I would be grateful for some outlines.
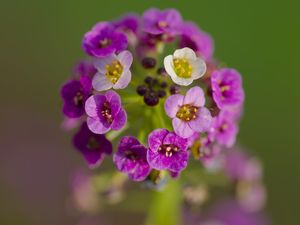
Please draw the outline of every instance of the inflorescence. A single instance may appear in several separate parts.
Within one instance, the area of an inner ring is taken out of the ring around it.
[[[79,63],[75,69],[74,74],[61,88],[61,96],[63,100],[64,128],[78,129],[73,139],[74,146],[81,152],[87,163],[92,168],[99,166],[106,156],[113,154],[113,161],[117,170],[128,175],[131,180],[138,181],[153,181],[154,174],[166,172],[173,178],[177,177],[188,165],[190,157],[200,161],[204,167],[209,166],[226,148],[230,148],[235,144],[238,131],[238,123],[242,113],[244,98],[241,75],[236,69],[222,67],[213,56],[214,47],[212,38],[195,24],[183,20],[179,12],[173,9],[161,11],[157,9],[149,9],[141,16],[131,14],[110,22],[100,22],[93,26],[83,37],[82,46],[89,59]],[[114,151],[112,142],[117,140],[117,147]]]

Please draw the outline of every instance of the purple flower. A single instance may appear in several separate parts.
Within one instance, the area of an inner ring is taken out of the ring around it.
[[[81,76],[87,76],[91,78],[95,75],[97,71],[92,62],[85,60],[80,61],[76,66],[75,65],[74,72],[75,74]]]
[[[129,178],[135,181],[141,181],[145,179],[150,173],[151,168],[150,167],[147,161],[147,148],[140,144],[138,140],[133,137],[127,136],[122,138],[120,142],[118,147],[118,151],[114,154],[114,162],[118,170],[124,173],[128,173]]]
[[[173,128],[176,134],[182,137],[187,138],[191,136],[196,132],[203,132],[208,131],[211,125],[212,118],[210,113],[208,109],[204,107],[205,101],[203,90],[199,87],[193,87],[187,91],[186,96],[178,94],[173,95],[168,98],[165,103],[165,110],[167,114],[172,120]]]
[[[122,129],[125,125],[127,120],[127,115],[124,109],[122,108],[120,96],[116,92],[112,91],[107,91],[104,95],[100,94],[94,95],[88,98],[85,105],[85,109],[88,116],[87,121],[88,126],[91,131],[98,134],[102,134],[106,133],[110,130],[118,130]]]
[[[163,34],[172,34],[170,35],[178,34],[179,32],[182,21],[181,15],[180,14],[177,10],[173,9],[167,9],[163,11],[159,11],[161,10],[155,8],[151,8],[145,12],[143,16],[144,22],[144,31],[148,33],[156,35]]]
[[[238,149],[231,149],[228,151],[226,151],[224,165],[224,170],[228,176],[232,179],[236,180],[253,181],[257,181],[261,179],[262,175],[262,168],[260,162],[255,158],[250,156]]]
[[[228,148],[232,147],[235,144],[238,131],[238,127],[234,118],[235,115],[230,113],[229,111],[220,111],[220,113],[215,117],[213,119],[212,125],[210,130],[209,133],[210,138],[214,140],[219,144],[224,146]]]
[[[214,207],[213,211],[210,216],[207,220],[202,222],[201,224],[206,225],[216,224],[229,225],[263,225],[267,224],[266,219],[261,215],[257,213],[250,213],[246,211],[242,208],[236,202],[232,201],[228,201],[220,204],[220,203],[215,207]]]
[[[84,105],[86,100],[90,94],[91,90],[91,81],[89,77],[85,76],[81,76],[79,80],[72,79],[65,83],[61,89],[60,93],[63,100],[63,111],[64,115],[70,118],[77,118],[81,117],[84,113]]]
[[[116,21],[112,22],[112,24],[116,29],[126,33],[130,33],[137,34],[140,23],[140,18],[138,15],[134,14],[127,14],[120,19]]]
[[[126,49],[128,45],[128,41],[126,35],[120,32],[115,30],[115,29],[112,25],[107,22],[101,22],[97,24],[90,30],[90,31],[86,33],[83,39],[83,47],[86,53],[90,55],[91,56],[97,57],[99,58],[107,56],[111,54],[121,52],[121,51]]]
[[[112,144],[106,139],[104,135],[96,134],[90,131],[86,123],[83,123],[79,131],[75,135],[73,139],[73,143],[74,145],[82,154],[89,166],[89,167],[94,168],[100,165],[103,160],[105,155],[110,155],[112,152]]]
[[[237,70],[226,68],[224,68],[218,71],[214,71],[211,76],[211,83],[213,95],[213,98],[218,107],[221,109],[234,107],[242,104],[244,100],[244,92],[242,86],[242,82],[240,74],[236,71]]]
[[[208,60],[212,58],[214,47],[213,39],[206,33],[201,30],[200,30],[198,26],[192,22],[185,22],[181,27],[181,36],[179,46],[181,48],[188,47],[194,50],[197,54],[201,56],[205,59]]]
[[[187,165],[189,155],[187,150],[188,146],[188,140],[181,137],[177,135],[173,132],[169,132],[168,130],[162,129],[156,129],[149,135],[148,139],[149,149],[147,153],[147,160],[151,167],[158,170],[168,170],[171,172],[179,172],[183,170]]]
[[[122,89],[128,86],[128,85],[131,80],[131,74],[130,67],[132,63],[133,59],[132,54],[126,50],[117,55],[112,54],[104,58],[97,59],[94,63],[94,65],[97,69],[97,73],[94,77],[92,83],[94,88],[98,91],[103,91],[107,90],[111,88],[118,89]]]

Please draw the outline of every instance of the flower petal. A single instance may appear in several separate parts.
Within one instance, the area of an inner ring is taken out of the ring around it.
[[[93,66],[97,68],[95,69],[97,69],[99,73],[104,74],[106,73],[106,69],[105,67],[110,64],[113,63],[111,62],[117,58],[115,54],[112,54],[108,56],[103,58],[96,59],[93,64],[95,65]]]
[[[189,89],[186,94],[184,98],[183,104],[189,104],[197,107],[201,107],[204,106],[205,102],[204,92],[203,91],[200,87],[196,86],[194,87]]]
[[[188,147],[188,139],[184,138],[181,137],[177,135],[173,132],[169,132],[171,133],[167,134],[164,140],[164,144],[171,145],[171,144],[175,145],[179,148],[180,148],[181,151],[186,151]]]
[[[108,124],[103,124],[100,120],[92,117],[88,117],[87,119],[87,123],[88,127],[93,133],[100,134],[104,134],[108,132],[111,128],[108,126],[106,125]]]
[[[212,117],[210,112],[207,108],[203,107],[200,107],[197,113],[197,118],[193,120],[189,121],[189,126],[196,132],[205,132],[209,130],[211,126],[212,122]]]
[[[173,128],[176,134],[184,138],[187,138],[193,135],[194,133],[193,129],[191,129],[187,122],[185,122],[181,120],[178,118],[174,118],[172,121]]]
[[[100,107],[105,103],[106,99],[107,98],[103,95],[92,95],[94,96],[90,96],[86,101],[85,106],[85,110],[88,116],[93,117],[97,117],[98,115],[98,111],[99,107]]]
[[[105,74],[103,74],[97,73],[94,77],[92,83],[93,88],[98,91],[104,91],[109,89],[113,87],[113,83],[109,80]]]
[[[123,72],[118,81],[114,84],[113,88],[116,89],[123,89],[127,87],[131,80],[131,71],[129,70],[127,70]]]
[[[190,60],[195,60],[197,58],[196,54],[191,48],[185,47],[186,48],[178,49],[176,50],[173,55],[174,55],[174,58],[182,58]]]
[[[159,148],[163,141],[165,137],[169,132],[165,129],[156,129],[149,134],[148,138],[148,142],[149,148],[153,151],[157,151],[158,147]]]
[[[126,51],[123,51],[120,53],[119,54],[117,57],[119,61],[124,68],[124,70],[128,70],[130,67],[133,61],[133,57],[130,51],[124,50]]]
[[[193,69],[192,71],[192,75],[191,75],[193,79],[198,79],[204,75],[207,69],[207,67],[205,61],[200,58],[195,59],[197,60],[190,61],[191,65]]]
[[[121,108],[117,114],[114,118],[112,125],[111,123],[111,128],[114,130],[118,130],[122,129],[125,125],[127,121],[127,115],[124,109]]]
[[[110,90],[105,93],[106,98],[109,103],[111,109],[111,113],[113,117],[118,113],[121,107],[121,99],[119,95],[114,91]]]
[[[179,109],[181,105],[183,105],[184,96],[179,94],[174,94],[176,95],[172,95],[166,99],[164,106],[166,113],[170,118],[174,118]]]

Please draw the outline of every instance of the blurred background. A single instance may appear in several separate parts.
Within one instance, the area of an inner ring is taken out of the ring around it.
[[[79,154],[73,150],[70,143],[70,135],[62,131],[60,127],[61,119],[59,89],[61,84],[70,75],[73,64],[84,56],[81,47],[82,36],[97,21],[114,19],[127,12],[141,13],[146,9],[154,6],[162,9],[172,7],[178,9],[186,20],[193,20],[214,37],[216,49],[215,56],[231,67],[237,68],[243,76],[246,93],[246,106],[239,136],[239,143],[260,157],[264,164],[265,180],[268,190],[268,202],[267,211],[275,225],[292,225],[299,224],[299,191],[300,185],[299,174],[300,140],[299,136],[300,120],[299,88],[300,16],[299,11],[300,3],[294,0],[278,1],[270,0],[188,1],[154,1],[124,1],[120,0],[108,1],[58,1],[17,0],[15,1],[2,1],[0,9],[1,16],[0,55],[1,74],[0,139],[1,160],[0,165],[0,224],[11,225],[19,224],[32,225],[76,224],[77,218],[68,211],[67,200],[71,172],[76,168],[85,165]],[[127,216],[122,216],[125,225]],[[111,220],[104,217],[104,221]],[[135,221],[140,221],[138,216]]]

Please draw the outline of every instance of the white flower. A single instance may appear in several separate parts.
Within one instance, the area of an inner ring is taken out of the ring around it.
[[[108,56],[104,58],[98,59],[94,62],[94,66],[98,71],[94,77],[92,83],[94,89],[98,91],[103,91],[107,90],[111,88],[117,89],[121,89],[126,88],[131,80],[131,74],[130,67],[132,63],[133,59],[132,54],[128,51],[124,51],[117,55],[113,54]]]
[[[169,55],[164,58],[164,66],[166,71],[170,76],[173,81],[174,82],[179,85],[187,86],[191,84],[193,80],[197,79],[201,77],[205,74],[206,70],[206,64],[204,60],[196,56],[195,52],[191,49],[186,47],[185,48],[179,49],[175,51],[173,55]]]

